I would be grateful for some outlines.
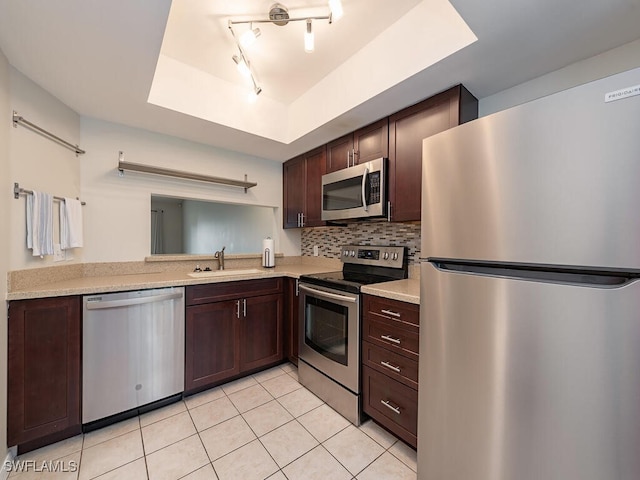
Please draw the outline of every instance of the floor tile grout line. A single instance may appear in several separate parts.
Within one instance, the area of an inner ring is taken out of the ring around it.
[[[211,458],[208,453],[205,446],[205,450],[213,466],[213,463],[246,446],[259,438],[255,433],[251,427],[242,416],[242,414],[237,415],[241,417],[245,422],[254,435],[255,438],[254,438],[246,443],[222,455],[214,460],[211,460]],[[232,419],[237,417],[237,416],[227,420],[227,421],[232,420]],[[203,444],[204,446],[204,442],[202,442]],[[215,466],[214,469],[215,471]]]
[[[412,471],[417,474],[416,470],[414,470],[412,466],[409,465],[404,461],[392,452],[391,449],[393,447],[389,447],[389,448],[387,451],[395,458],[410,469]],[[395,443],[394,444],[395,446]]]
[[[138,427],[125,432],[106,439],[93,445],[86,447],[84,445],[87,434],[83,434],[82,450],[90,449],[119,437],[129,434],[137,429],[141,429],[139,420],[138,422]],[[137,416],[121,421],[121,422],[125,422],[130,420],[134,418],[140,418]],[[107,428],[112,425],[117,425],[120,421],[115,423],[102,428]],[[92,431],[88,433],[93,433]],[[94,431],[101,430],[99,429]]]
[[[272,459],[280,471],[284,468],[297,460],[308,453],[310,451],[317,447],[318,445],[315,446],[310,450],[297,457],[293,460],[287,464],[282,467],[281,467],[271,453],[264,444],[261,439],[263,437],[258,437],[257,439],[265,450],[269,455]],[[292,422],[296,421],[296,419],[295,418],[290,421],[276,428],[280,428]],[[277,429],[275,429],[271,431],[275,431]],[[313,438],[317,441],[314,436]],[[276,473],[275,471],[274,474]]]
[[[144,437],[142,434],[142,430],[140,431],[141,435],[143,444],[143,448],[145,451],[145,456],[154,454],[159,451],[163,450],[164,448],[168,447],[193,436],[194,434],[187,435],[187,437],[182,438],[168,444],[151,452],[147,453],[146,454],[146,450],[144,446]],[[197,428],[194,423],[189,413],[190,420],[194,426],[195,434],[199,434]],[[167,419],[169,418],[173,418],[171,417],[167,417]],[[184,413],[186,412],[182,412],[180,413]]]
[[[156,410],[153,410],[149,412],[146,412],[142,415],[138,415],[140,427],[142,429],[159,422],[180,414],[184,412],[184,411],[188,411],[188,406],[187,408],[186,404],[183,397],[181,400],[167,405]],[[149,423],[143,426],[141,419],[144,415],[157,412],[165,408],[171,407],[180,403],[181,402],[185,405],[185,410],[174,413]]]
[[[92,480],[115,470],[138,460],[141,458],[145,458],[145,465],[146,463],[146,454],[144,448],[144,444],[140,427],[138,421],[138,432],[140,435],[140,440],[142,447],[142,457],[138,457],[130,461],[123,464],[117,466],[88,479],[86,480]],[[137,430],[132,430],[126,433],[112,438],[103,442],[87,447],[87,449],[93,448],[112,440],[132,433]],[[80,467],[78,471],[78,479],[80,476],[80,472],[82,468],[82,457],[86,448],[82,448]],[[84,437],[83,439],[83,446],[84,444]]]

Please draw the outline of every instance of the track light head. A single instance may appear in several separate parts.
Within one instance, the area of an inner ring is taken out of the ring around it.
[[[306,24],[306,29],[304,37],[304,44],[305,52],[310,53],[314,52],[314,35],[312,29],[312,19],[307,19]]]
[[[247,48],[254,44],[259,36],[262,34],[259,28],[251,29],[244,32],[239,38],[239,42],[243,48]]]
[[[342,5],[341,0],[329,0],[329,6],[331,13],[331,21],[337,21],[342,17],[344,13]]]
[[[238,70],[243,76],[247,78],[251,78],[252,74],[250,68],[248,64],[242,56],[235,55],[234,54],[232,58],[236,65]]]

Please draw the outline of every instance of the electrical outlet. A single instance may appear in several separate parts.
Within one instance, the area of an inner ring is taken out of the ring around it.
[[[54,244],[54,248],[53,261],[56,262],[64,261],[65,259],[65,251],[61,249],[61,248],[60,244]]]
[[[319,256],[319,247],[318,245],[314,245],[313,248],[313,256]]]

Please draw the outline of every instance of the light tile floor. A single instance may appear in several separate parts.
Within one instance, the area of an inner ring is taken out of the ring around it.
[[[16,480],[42,479],[79,480],[100,479],[137,480],[141,479],[160,480],[262,479],[279,480],[349,479],[368,480],[416,480],[416,452],[369,420],[358,429],[298,383],[296,366],[286,364],[209,390],[158,410],[24,454],[18,459],[31,462],[42,471],[43,462],[70,470],[71,461],[80,466],[76,472],[35,472],[11,473],[10,478]]]

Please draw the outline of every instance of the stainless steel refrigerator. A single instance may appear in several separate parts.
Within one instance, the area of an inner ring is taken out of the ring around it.
[[[634,69],[478,119],[423,141],[421,312],[418,437],[418,479],[424,480],[640,480],[640,183],[640,69]]]

